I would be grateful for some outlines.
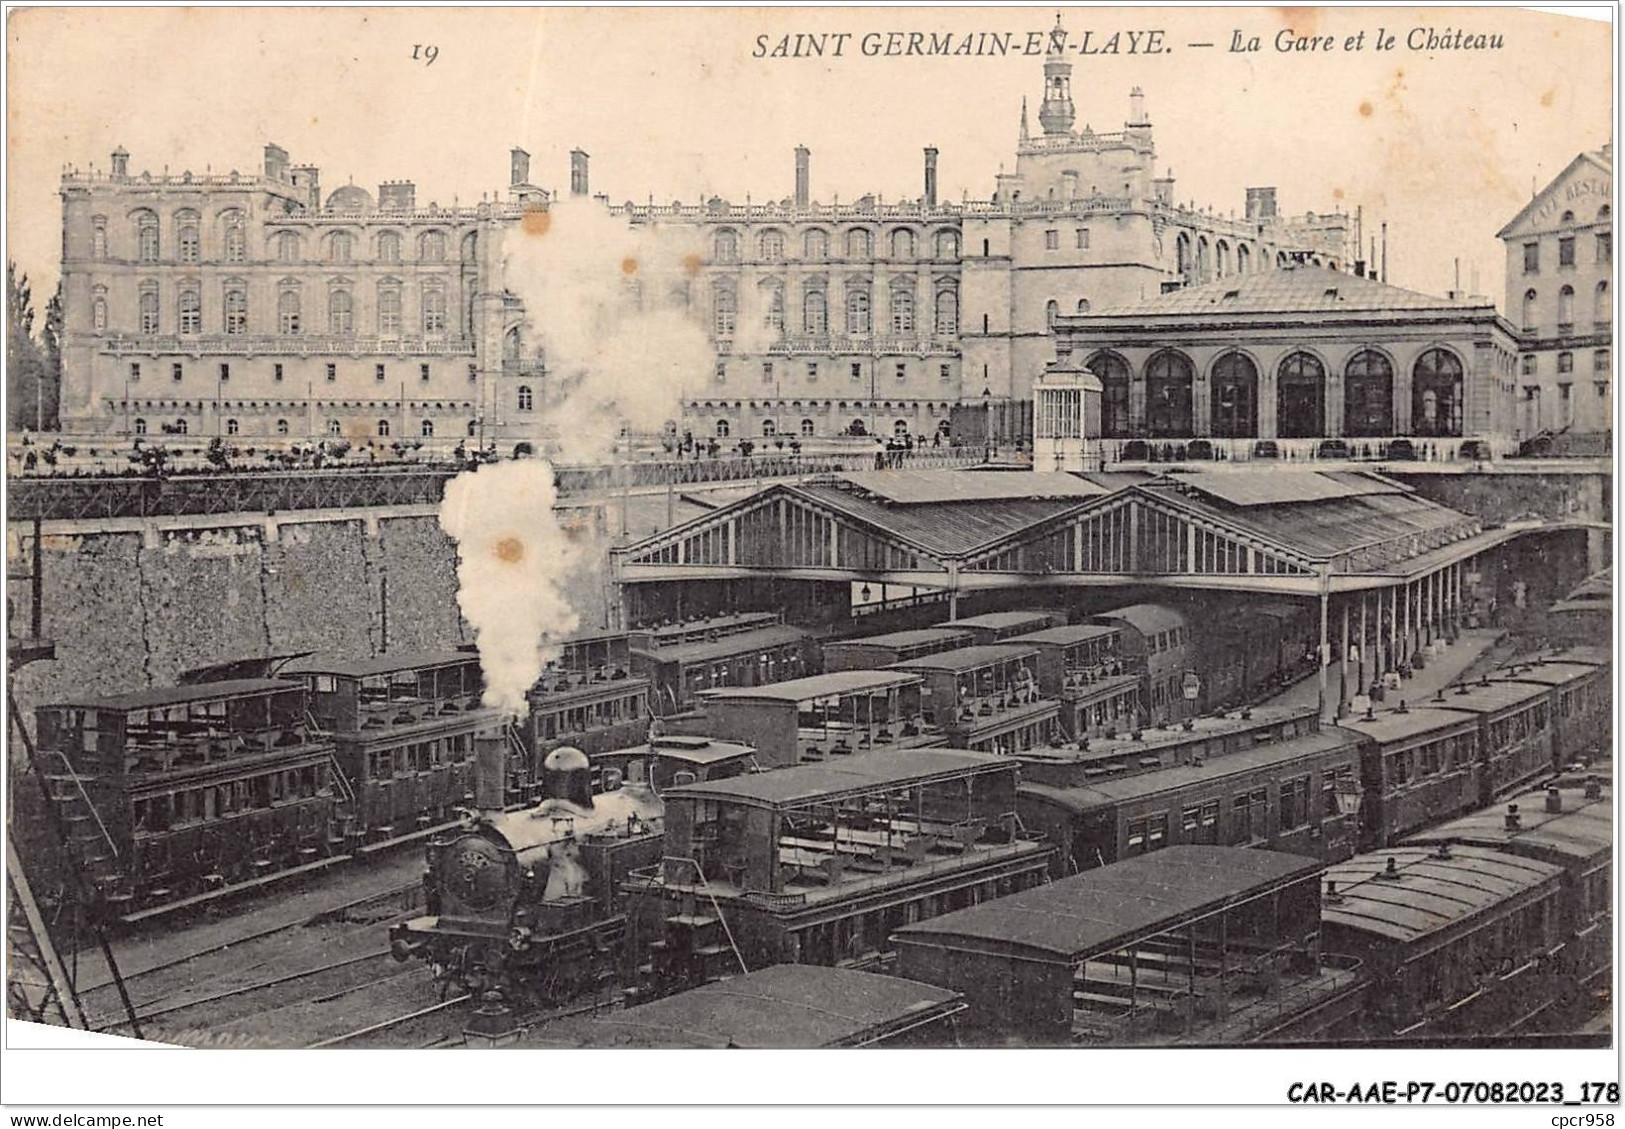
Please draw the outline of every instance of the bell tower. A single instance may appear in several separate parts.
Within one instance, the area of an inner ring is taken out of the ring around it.
[[[1064,56],[1065,38],[1058,15],[1055,29],[1052,33],[1044,64],[1045,90],[1039,113],[1039,120],[1046,136],[1064,136],[1070,134],[1075,118],[1075,111],[1070,90],[1071,63]]]

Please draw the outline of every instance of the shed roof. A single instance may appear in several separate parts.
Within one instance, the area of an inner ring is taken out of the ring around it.
[[[964,671],[995,663],[1037,656],[1036,647],[1007,641],[996,643],[969,646],[905,660],[888,666],[888,670]]]
[[[866,694],[919,683],[919,677],[889,670],[859,670],[833,672],[751,687],[722,687],[700,691],[698,697],[710,701],[755,700],[802,702],[824,697]]]
[[[1477,718],[1470,711],[1456,711],[1448,708],[1448,702],[1438,705],[1408,706],[1403,714],[1396,709],[1373,710],[1371,716],[1360,715],[1339,719],[1336,726],[1384,744],[1422,737],[1433,732],[1452,732],[1477,725]]]
[[[236,679],[232,680],[152,688],[105,696],[73,697],[49,703],[50,707],[65,707],[110,711],[131,711],[279,692],[299,692],[300,684],[284,679]]]
[[[1043,520],[1066,512],[1089,498],[1074,495],[1045,498],[1018,497],[970,502],[947,502],[894,505],[887,500],[859,489],[855,484],[840,479],[806,484],[783,488],[861,521],[891,532],[933,556],[958,557],[975,548],[1017,532]]]
[[[1208,318],[1237,314],[1253,314],[1418,311],[1469,311],[1490,306],[1487,299],[1465,303],[1425,294],[1339,271],[1307,264],[1289,264],[1278,269],[1230,277],[1063,319],[1062,325],[1085,327],[1097,320],[1107,320],[1124,316],[1202,315]]]
[[[996,900],[904,927],[896,933],[898,939],[927,945],[950,944],[970,939],[994,951],[1018,949],[1069,962],[1114,949],[1219,909],[1229,902],[1308,878],[1323,868],[1319,860],[1261,849],[1186,845],[1169,847]]]
[[[285,674],[314,673],[331,674],[349,677],[365,677],[420,669],[469,663],[479,665],[478,652],[465,650],[430,650],[426,651],[388,653],[369,658],[350,658],[334,655],[316,655],[293,660],[282,669]]]
[[[1377,494],[1405,494],[1414,492],[1411,488],[1373,472],[1361,471],[1330,472],[1299,469],[1274,473],[1261,474],[1254,470],[1204,471],[1187,479],[1196,488],[1228,504],[1244,507],[1306,503]]]
[[[1337,884],[1337,901],[1323,901],[1321,921],[1400,942],[1412,942],[1557,879],[1563,870],[1556,865],[1480,847],[1459,847],[1443,858],[1435,848],[1398,847],[1355,857],[1326,870],[1326,880]],[[1378,877],[1392,857],[1399,877],[1393,880]]]
[[[645,744],[606,751],[600,754],[592,754],[592,759],[613,756],[637,757],[642,756],[653,756],[700,765],[707,765],[723,761],[754,755],[757,750],[754,746],[701,736],[665,735]]]
[[[1562,806],[1558,813],[1545,810],[1545,793],[1529,793],[1519,804],[1519,828],[1507,828],[1503,806],[1497,805],[1407,837],[1406,845],[1436,844],[1442,842],[1512,850],[1516,854],[1532,853],[1551,859],[1560,858],[1580,862],[1611,855],[1613,844],[1613,797],[1608,793],[1596,800],[1586,800],[1583,787],[1558,790]]]
[[[839,475],[839,480],[886,502],[905,505],[1048,498],[1078,499],[1106,494],[1111,489],[1085,478],[1065,473],[1045,473],[1029,471],[1009,471],[997,473],[967,473],[960,471],[906,470],[853,471]]]
[[[522,1046],[795,1049],[864,1045],[891,1033],[956,1009],[959,993],[896,977],[816,965],[782,964],[703,986],[637,1007],[592,1018],[562,1020],[536,1028],[520,1042]]]
[[[1009,757],[965,750],[933,749],[903,749],[865,753],[830,761],[790,766],[762,773],[681,786],[665,793],[668,800],[680,797],[717,798],[763,807],[792,807],[818,800],[894,789],[992,772],[1012,772],[1017,763]]]

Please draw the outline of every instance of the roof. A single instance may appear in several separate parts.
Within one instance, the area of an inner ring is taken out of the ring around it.
[[[1003,642],[1039,645],[1054,645],[1067,646],[1090,639],[1114,634],[1120,632],[1120,627],[1094,624],[1078,624],[1053,627],[1009,638]]]
[[[802,641],[808,638],[808,632],[800,628],[782,624],[737,631],[711,640],[662,644],[656,643],[646,646],[633,645],[633,652],[662,661],[699,662]]]
[[[1519,798],[1520,827],[1512,830],[1506,826],[1505,808],[1498,804],[1406,838],[1406,845],[1423,845],[1444,842],[1510,850],[1518,854],[1531,854],[1553,861],[1561,859],[1583,862],[1602,856],[1611,856],[1613,844],[1613,798],[1610,789],[1600,799],[1586,800],[1583,787],[1559,790],[1563,809],[1556,813],[1545,810],[1545,793],[1537,792]]]
[[[1053,619],[1058,613],[1051,611],[1024,609],[986,613],[975,616],[946,621],[937,627],[1002,629],[1019,627],[1031,622]]]
[[[825,644],[825,649],[836,647],[870,646],[888,649],[902,649],[918,645],[971,639],[970,633],[947,627],[931,627],[900,631],[877,635],[832,640]]]
[[[1096,322],[1129,316],[1266,314],[1303,313],[1471,310],[1492,306],[1486,298],[1464,303],[1429,295],[1347,273],[1311,265],[1289,264],[1278,269],[1224,278],[1080,315],[1063,316],[1058,325],[1084,327]]]
[[[1452,731],[1467,726],[1476,726],[1477,720],[1470,712],[1455,711],[1440,705],[1431,704],[1426,706],[1408,706],[1403,714],[1396,709],[1373,710],[1371,716],[1351,716],[1337,720],[1337,727],[1350,730],[1361,736],[1385,744],[1421,737],[1436,731]]]
[[[1181,480],[1228,504],[1246,507],[1312,502],[1377,494],[1414,494],[1411,488],[1372,472],[1362,471],[1328,472],[1296,469],[1273,473],[1258,473],[1252,470],[1205,470]]]
[[[1490,682],[1486,684],[1469,684],[1443,688],[1443,699],[1431,699],[1429,705],[1437,708],[1478,712],[1495,712],[1545,698],[1547,687],[1526,682],[1509,680]]]
[[[1035,757],[1075,759],[1132,755],[1206,740],[1215,736],[1265,729],[1294,717],[1313,717],[1316,712],[1315,705],[1305,706],[1256,706],[1247,711],[1252,717],[1242,717],[1239,713],[1220,716],[1200,716],[1181,722],[1170,722],[1166,728],[1152,726],[1142,729],[1138,741],[1128,731],[1117,737],[1089,736],[1088,750],[1042,749],[1027,750],[1017,755],[1023,758]]]
[[[862,1045],[933,1016],[951,1014],[961,997],[952,991],[891,976],[815,965],[780,964],[661,999],[641,1006],[586,1019],[568,1019],[539,1026],[519,1041],[521,1046],[636,1047],[787,1049]]]
[[[68,698],[48,703],[53,709],[66,707],[110,711],[131,711],[276,692],[298,692],[301,688],[299,684],[285,679],[238,679],[232,680],[153,688],[100,697]]]
[[[778,614],[773,612],[738,612],[698,619],[690,622],[668,623],[631,629],[631,634],[647,635],[656,640],[663,635],[677,635],[697,631],[727,630],[780,622]],[[761,491],[753,488],[746,497],[753,496]]]
[[[905,749],[865,753],[826,762],[803,764],[717,781],[709,781],[667,790],[666,798],[690,797],[724,799],[763,807],[790,807],[843,795],[883,791],[988,772],[1013,772],[1017,763],[1010,757],[969,751],[934,748],[930,749]]]
[[[370,658],[353,659],[334,655],[316,655],[292,661],[283,668],[283,674],[323,673],[353,677],[362,677],[401,672],[418,669],[467,663],[479,664],[479,656],[475,651],[453,650],[387,653]]]
[[[590,759],[613,756],[624,757],[654,756],[700,765],[707,765],[723,761],[754,755],[757,751],[754,746],[701,736],[667,735],[656,738],[653,742],[636,746],[614,749],[591,755]]]
[[[963,671],[999,662],[1036,656],[1037,652],[1033,646],[1004,641],[998,643],[970,646],[905,660],[888,666],[887,670],[900,670]]]
[[[1101,612],[1090,618],[1097,620],[1104,619],[1121,620],[1143,633],[1157,632],[1187,625],[1188,621],[1184,614],[1166,605],[1153,603],[1141,603]]]
[[[960,557],[974,549],[1072,509],[1087,498],[1072,496],[1045,498],[1015,497],[993,501],[892,505],[884,499],[860,490],[856,485],[839,479],[828,482],[785,486],[781,489],[889,532],[934,556]],[[996,479],[1004,477],[1004,473],[981,476]]]
[[[1105,495],[1110,489],[1085,478],[1063,473],[1047,473],[1028,471],[1010,471],[998,473],[967,473],[960,471],[909,470],[876,470],[844,473],[838,476],[839,480],[887,502],[906,505],[974,501],[1049,498],[1072,499]]]
[[[1295,760],[1343,749],[1353,753],[1357,743],[1352,735],[1328,729],[1290,739],[1215,756],[1201,765],[1184,764],[1129,773],[1083,785],[1066,787],[1034,783],[1021,783],[1019,791],[1042,799],[1075,813],[1175,790],[1193,784],[1289,763]]]
[[[1583,165],[1589,164],[1611,177],[1612,173],[1611,147],[1605,147],[1599,150],[1582,151],[1527,204],[1497,233],[1496,238],[1505,239],[1524,223],[1525,219],[1537,213],[1543,204],[1574,170]],[[1604,199],[1597,202],[1599,206],[1610,201]]]
[[[918,677],[886,671],[855,670],[828,673],[752,687],[723,687],[699,691],[698,697],[708,701],[755,700],[790,702],[803,702],[825,697],[864,694],[918,683]]]
[[[1436,849],[1418,846],[1393,848],[1357,856],[1328,869],[1324,878],[1337,886],[1337,900],[1322,900],[1322,925],[1336,925],[1404,943],[1413,942],[1557,879],[1563,871],[1556,865],[1480,847],[1458,847],[1442,858]],[[1378,878],[1393,858],[1399,879]]]
[[[1494,676],[1494,681],[1532,682],[1555,687],[1586,679],[1600,677],[1597,667],[1587,664],[1552,662],[1542,662],[1504,668]]]
[[[1222,908],[1227,902],[1311,877],[1323,867],[1319,860],[1262,849],[1186,845],[1169,847],[959,911],[903,927],[894,936],[900,941],[929,945],[970,941],[985,951],[1027,950],[1058,961],[1070,962],[1113,949]]]

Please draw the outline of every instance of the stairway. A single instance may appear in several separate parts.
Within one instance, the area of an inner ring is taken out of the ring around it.
[[[12,1018],[79,1029],[88,1029],[75,987],[62,963],[14,847],[8,830],[6,857],[8,898],[7,935],[8,954],[7,998],[8,1012]]]

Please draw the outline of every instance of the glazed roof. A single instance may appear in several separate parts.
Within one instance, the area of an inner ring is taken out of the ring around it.
[[[1425,294],[1319,266],[1290,264],[1280,268],[1224,278],[1081,315],[1064,317],[1059,324],[1085,326],[1092,322],[1125,316],[1186,315],[1322,312],[1381,312],[1411,310],[1474,310],[1491,306],[1487,298],[1464,303]]]

